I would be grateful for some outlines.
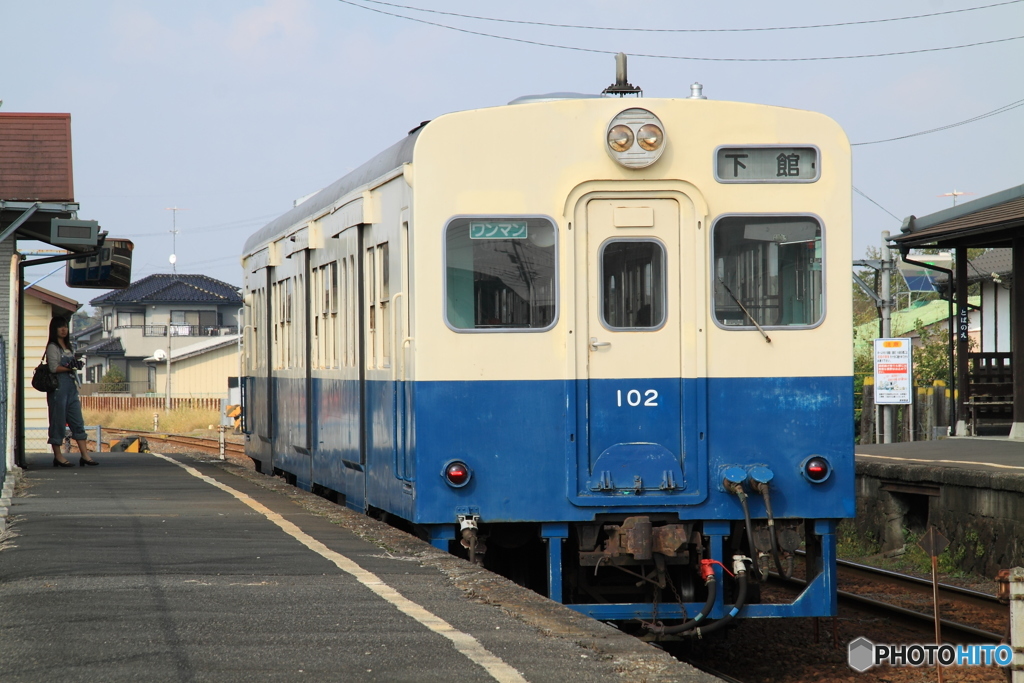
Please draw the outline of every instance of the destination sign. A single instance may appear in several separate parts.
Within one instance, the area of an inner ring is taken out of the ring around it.
[[[817,149],[812,147],[794,147],[764,146],[762,147],[722,147],[717,150],[715,162],[715,175],[718,182],[761,183],[812,182],[817,180],[820,175]]]
[[[527,239],[527,221],[472,221],[470,225],[470,239]]]

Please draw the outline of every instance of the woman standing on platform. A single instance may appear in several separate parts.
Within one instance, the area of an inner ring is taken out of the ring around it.
[[[73,467],[73,463],[66,460],[61,453],[61,446],[65,437],[65,425],[70,428],[72,437],[77,443],[80,454],[79,466],[94,466],[99,464],[88,456],[87,441],[78,390],[77,370],[81,368],[81,362],[76,358],[70,344],[68,321],[64,318],[56,316],[51,319],[46,350],[46,358],[49,370],[57,376],[59,384],[57,390],[47,393],[49,424],[48,442],[52,448],[54,456],[53,467]]]

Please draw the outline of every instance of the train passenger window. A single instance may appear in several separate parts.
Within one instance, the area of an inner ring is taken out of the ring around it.
[[[455,330],[543,330],[553,325],[556,317],[556,234],[554,223],[545,218],[479,217],[454,219],[447,225],[445,258],[446,276],[446,322]]]
[[[665,252],[661,243],[653,240],[614,240],[603,245],[601,256],[602,299],[601,304],[602,318],[605,325],[612,329],[651,329],[661,327],[665,321]]]
[[[770,217],[733,216],[720,219],[713,228],[713,304],[715,320],[721,327],[734,328],[813,326],[821,321],[823,314],[822,263],[822,227],[816,219],[808,216]]]

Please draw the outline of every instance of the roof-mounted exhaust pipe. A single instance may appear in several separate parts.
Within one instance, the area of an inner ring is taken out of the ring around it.
[[[616,54],[616,82],[603,90],[601,94],[608,95],[616,95],[620,97],[631,95],[642,97],[642,88],[635,87],[628,82],[627,71],[627,56],[623,53]]]

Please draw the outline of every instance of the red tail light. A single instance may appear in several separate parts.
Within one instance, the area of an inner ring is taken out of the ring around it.
[[[818,456],[813,456],[804,462],[803,469],[803,473],[806,478],[814,483],[820,483],[826,480],[831,473],[831,466],[825,458]]]
[[[471,471],[465,462],[455,460],[446,465],[444,471],[444,478],[449,485],[456,488],[460,488],[468,484],[471,478]]]

